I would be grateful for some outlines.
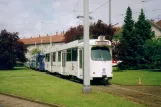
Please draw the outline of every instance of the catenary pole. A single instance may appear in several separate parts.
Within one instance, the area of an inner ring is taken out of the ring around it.
[[[111,0],[109,0],[109,25],[111,25]]]
[[[90,66],[89,57],[89,0],[84,0],[84,66],[83,73],[84,71],[83,75],[84,79],[83,77],[83,87],[82,91],[85,93],[89,93],[93,90],[92,89],[90,85],[90,69],[89,64]]]

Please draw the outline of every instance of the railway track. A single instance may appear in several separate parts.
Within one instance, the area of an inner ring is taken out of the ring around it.
[[[132,89],[127,86],[111,85],[107,86],[93,86],[96,88],[100,90],[101,91],[114,94],[114,95],[118,95],[134,102],[138,103],[151,107],[161,107],[161,96],[150,93],[148,93],[142,90],[142,91],[134,89]],[[160,92],[161,94],[161,88],[159,87],[157,87]],[[141,86],[137,88],[142,88]],[[146,90],[146,87],[145,88]]]

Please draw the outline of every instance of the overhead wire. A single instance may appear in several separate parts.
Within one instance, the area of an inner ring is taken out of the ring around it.
[[[79,1],[80,0],[77,0],[77,2],[75,8],[74,7],[73,12],[74,12],[78,11],[76,9],[78,5]]]
[[[104,3],[95,9],[91,12],[88,13],[91,14],[93,13],[105,5],[110,1],[108,0],[108,1]]]

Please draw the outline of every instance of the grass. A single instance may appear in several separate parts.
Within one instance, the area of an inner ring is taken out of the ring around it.
[[[117,67],[114,67],[113,70],[113,78],[111,82],[114,83],[124,85],[138,85],[139,77],[141,78],[142,85],[148,85],[157,86],[161,85],[161,72],[156,71],[158,72],[156,72],[152,70],[122,70],[122,71],[117,69]]]
[[[93,88],[93,89],[91,94],[86,94],[82,93],[82,84],[75,83],[67,80],[64,80],[42,72],[37,72],[26,68],[22,69],[23,68],[18,68],[18,69],[10,71],[0,71],[0,92],[6,93],[8,94],[12,94],[23,97],[31,99],[38,100],[43,102],[56,104],[65,106],[70,107],[141,107],[143,106],[126,100],[117,96],[115,96],[111,94],[105,93],[100,90]]]

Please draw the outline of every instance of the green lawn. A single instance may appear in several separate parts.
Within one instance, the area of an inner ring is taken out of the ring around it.
[[[127,70],[119,71],[115,66],[113,69],[113,79],[110,81],[113,83],[124,85],[138,85],[139,77],[141,78],[142,85],[152,85],[157,86],[161,85],[161,72],[157,72],[149,70]]]
[[[0,92],[11,94],[28,98],[41,101],[44,102],[57,104],[62,105],[69,107],[139,107],[143,106],[126,100],[117,96],[110,94],[102,92],[100,90],[93,88],[93,92],[90,94],[86,94],[82,93],[82,84],[75,83],[70,81],[64,80],[51,75],[40,72],[35,71],[25,68],[21,68],[23,69],[19,69],[10,71],[0,71]]]

